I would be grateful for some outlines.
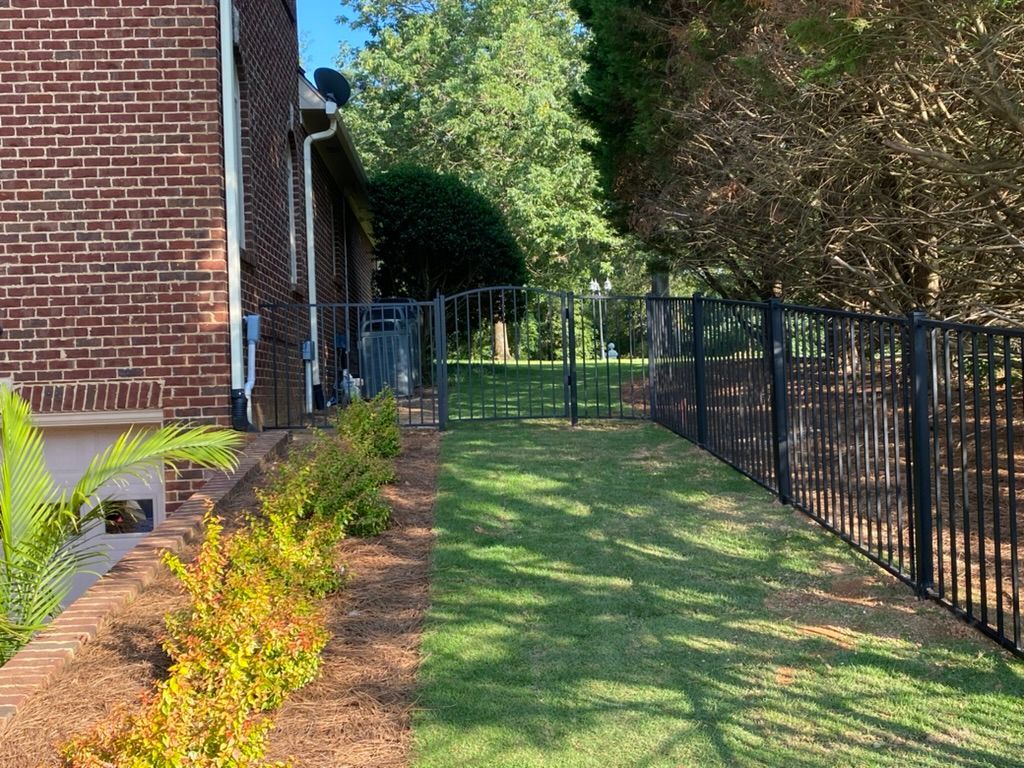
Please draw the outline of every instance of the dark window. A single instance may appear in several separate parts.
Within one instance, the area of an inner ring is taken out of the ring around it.
[[[152,499],[108,501],[103,503],[105,524],[105,530],[107,534],[139,533],[151,532],[154,527],[154,504]]]

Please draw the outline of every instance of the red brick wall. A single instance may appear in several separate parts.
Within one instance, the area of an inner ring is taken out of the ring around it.
[[[165,417],[226,422],[228,407],[227,277],[225,264],[216,3],[205,0],[76,0],[72,3],[11,0],[0,4],[0,278],[0,378],[12,375],[17,383],[162,380]],[[171,484],[170,501],[178,499],[197,481],[195,472]]]
[[[348,207],[348,228],[347,226],[350,290],[353,296],[352,301],[369,301],[373,295],[373,273],[374,265],[371,242],[353,212]]]
[[[213,0],[0,0],[0,379],[12,376],[19,385],[103,382],[104,392],[158,382],[165,418],[228,423],[230,385],[219,62],[218,3]],[[297,100],[298,55],[293,0],[237,0],[243,88],[243,148],[246,236],[243,264],[243,299],[246,312],[267,301],[305,301],[305,252],[300,118]],[[336,211],[327,201],[341,196],[317,158],[317,249],[324,276],[319,282],[321,302],[342,300],[330,260]],[[295,292],[289,282],[286,153],[292,151],[299,276]],[[189,493],[201,479],[197,471],[168,480],[170,507]],[[46,389],[42,403],[61,400]]]
[[[246,245],[243,260],[243,305],[246,312],[256,311],[259,302],[304,300],[304,289],[298,294],[292,293],[289,277],[287,190],[289,182],[294,184],[299,257],[299,288],[305,286],[304,263],[301,141],[297,91],[298,57],[297,35],[294,16],[284,0],[237,0],[240,15],[239,52],[243,75],[243,155],[246,220]],[[287,156],[291,152],[293,165],[293,179],[287,179]]]

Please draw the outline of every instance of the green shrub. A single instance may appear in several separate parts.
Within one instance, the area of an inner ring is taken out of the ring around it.
[[[294,524],[301,522],[333,522],[344,532],[359,535],[372,535],[386,529],[390,510],[380,497],[380,487],[394,480],[394,469],[390,462],[370,454],[335,436],[316,432],[310,445],[294,452],[281,464],[265,490],[258,495],[267,519],[280,518]]]
[[[375,246],[374,254],[379,266],[373,279],[383,296],[408,296],[430,302],[438,292],[450,295],[469,288],[493,285],[521,285],[528,276],[524,255],[501,211],[493,202],[454,175],[437,173],[428,169],[411,165],[397,165],[376,176],[370,185],[370,202],[374,223]]]
[[[315,678],[327,637],[322,616],[310,600],[323,597],[341,586],[341,575],[335,564],[335,545],[347,531],[360,535],[376,534],[387,526],[389,509],[380,496],[380,487],[394,478],[393,464],[379,451],[397,451],[397,416],[393,398],[386,395],[369,403],[350,439],[316,432],[310,445],[294,452],[280,464],[264,491],[257,492],[263,512],[227,542],[223,539],[221,525],[213,516],[206,519],[206,535],[194,562],[186,565],[174,556],[166,556],[167,564],[182,583],[189,598],[189,607],[166,616],[168,638],[163,645],[173,662],[168,675],[135,710],[119,709],[88,733],[71,740],[61,748],[67,768],[254,768],[261,764],[270,722],[264,713],[280,705],[287,695]]]
[[[278,516],[273,519],[253,521],[245,536],[236,536],[231,542],[231,559],[234,566],[246,569],[265,568],[270,577],[286,585],[289,589],[305,591],[312,598],[322,598],[340,589],[343,581],[342,572],[335,564],[335,546],[344,534],[335,523],[320,523],[292,526]]]
[[[258,765],[265,750],[265,737],[271,723],[260,714],[279,705],[287,694],[315,678],[327,636],[322,617],[301,591],[289,587],[254,560],[232,561],[232,550],[241,545],[228,546],[221,536],[221,525],[213,518],[208,518],[206,536],[195,561],[187,566],[170,554],[165,560],[183,584],[190,599],[189,607],[166,617],[168,638],[163,645],[173,661],[169,674],[136,712],[118,711],[85,736],[73,739],[61,750],[70,768],[245,768]],[[244,543],[247,531],[234,537]]]
[[[374,457],[389,459],[397,457],[400,451],[400,435],[397,403],[391,389],[384,389],[371,400],[355,401],[339,412],[337,423],[338,432],[363,454]]]

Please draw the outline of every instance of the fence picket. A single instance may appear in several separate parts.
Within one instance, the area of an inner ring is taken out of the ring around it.
[[[785,304],[777,299],[757,302],[691,297],[586,295],[498,285],[422,302],[321,305],[263,305],[265,340],[258,350],[257,400],[273,428],[325,424],[346,393],[344,371],[354,371],[375,390],[383,383],[401,390],[402,423],[443,429],[455,420],[562,417],[577,425],[580,418],[650,418],[706,449],[795,506],[917,590],[943,604],[1010,649],[1022,654],[1021,553],[1017,515],[1018,397],[1024,382],[1024,329],[1000,329],[929,320],[922,312],[892,317]],[[302,397],[307,385],[300,349],[315,340],[328,407],[309,410]],[[373,339],[397,320],[408,321],[408,334],[397,342]]]

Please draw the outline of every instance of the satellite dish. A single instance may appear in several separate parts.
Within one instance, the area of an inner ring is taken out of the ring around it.
[[[351,94],[351,88],[346,78],[338,72],[329,68],[319,68],[314,71],[314,81],[318,90],[329,100],[334,102],[339,107],[343,106],[348,100]]]

